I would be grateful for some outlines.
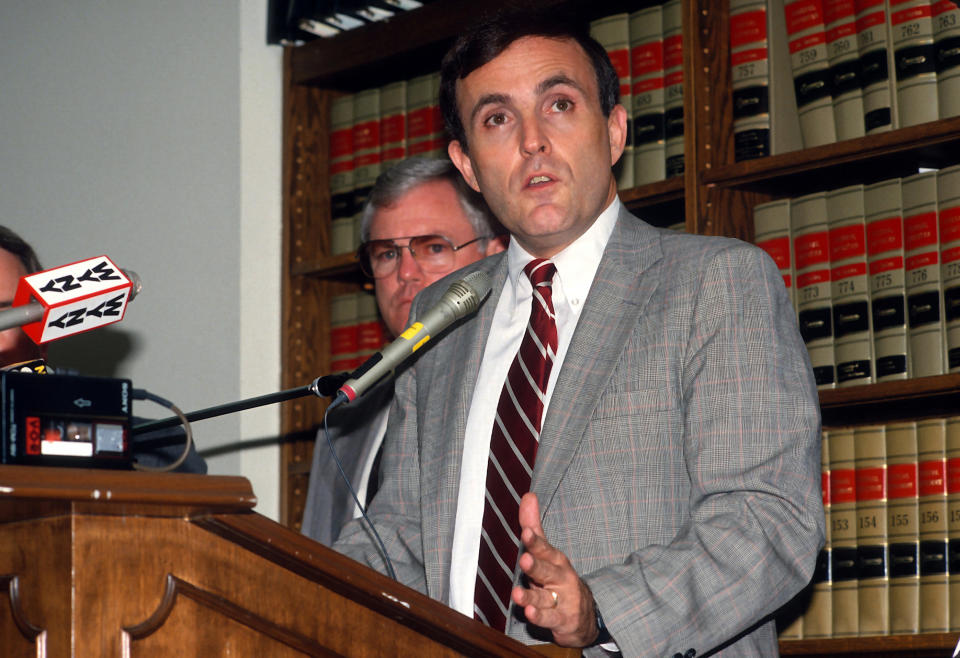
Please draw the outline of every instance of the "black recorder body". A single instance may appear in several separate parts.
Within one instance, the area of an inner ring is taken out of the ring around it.
[[[0,424],[0,463],[11,464],[131,469],[132,459],[130,430],[132,396],[131,381],[124,379],[2,371],[0,375],[0,391],[2,395],[2,418]]]

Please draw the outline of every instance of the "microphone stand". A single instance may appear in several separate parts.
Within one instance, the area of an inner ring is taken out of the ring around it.
[[[343,373],[321,376],[308,385],[247,399],[215,406],[185,414],[186,419],[191,422],[228,414],[270,404],[282,402],[312,395],[319,397],[329,397],[335,395],[340,387],[350,377],[350,373]],[[132,435],[136,435],[181,425],[182,421],[178,416],[148,422],[135,426],[130,429]]]

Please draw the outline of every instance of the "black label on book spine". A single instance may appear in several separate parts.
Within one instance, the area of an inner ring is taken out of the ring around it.
[[[948,539],[948,558],[949,574],[960,574],[960,538]]]
[[[683,153],[679,155],[673,156],[666,158],[666,174],[667,178],[682,175],[684,172],[684,158]]]
[[[839,363],[836,365],[838,383],[842,383],[851,380],[871,378],[871,365],[870,361],[865,359]]]
[[[863,54],[860,58],[860,80],[863,88],[866,89],[872,85],[882,83],[887,85],[889,77],[887,50],[883,48]]]
[[[954,36],[939,41],[935,44],[936,52],[936,70],[938,74],[948,71],[950,69],[960,66],[960,37]]]
[[[935,73],[936,68],[934,43],[929,43],[905,47],[895,51],[895,61],[898,83],[916,76]]]
[[[872,303],[873,321],[874,332],[876,332],[893,327],[905,327],[905,298],[903,294],[894,296],[875,298]]]
[[[843,336],[859,332],[869,332],[869,303],[865,300],[855,302],[835,305],[833,316],[835,337],[839,339]]]
[[[896,578],[916,576],[919,574],[919,545],[916,541],[907,543],[894,543],[889,546],[890,574],[891,578]]]
[[[960,368],[960,348],[953,348],[948,350],[948,367],[951,371],[956,368]]]
[[[944,290],[944,311],[946,322],[960,318],[960,286],[952,286]]]
[[[899,374],[907,372],[907,362],[905,353],[901,355],[897,354],[884,357],[877,359],[877,378]]]
[[[769,111],[769,91],[767,85],[757,85],[735,90],[732,95],[733,99],[733,111],[734,119],[738,119],[768,113]]]
[[[831,73],[830,69],[826,68],[818,71],[812,71],[798,77],[794,80],[797,105],[799,109],[825,97],[831,97],[831,92],[830,81]]]
[[[832,550],[832,579],[834,583],[843,581],[856,580],[858,564],[857,555],[857,548],[853,547],[834,547]]]
[[[886,546],[882,545],[866,545],[857,548],[857,575],[859,579],[878,578],[886,577],[887,573],[886,552]]]
[[[664,115],[665,127],[665,134],[667,139],[684,136],[684,121],[683,106],[671,108],[665,111]]]
[[[664,115],[662,112],[643,114],[635,117],[633,122],[634,128],[635,144],[638,145],[661,141],[665,138]]]
[[[891,125],[892,121],[891,111],[889,107],[885,107],[867,112],[865,114],[865,131],[869,132],[878,128]]]
[[[331,219],[336,219],[346,217],[352,217],[355,213],[355,198],[353,190],[351,191],[333,195],[331,197]]]
[[[915,328],[934,323],[940,322],[940,290],[934,290],[909,296],[907,301],[909,314],[909,327]]]
[[[831,564],[832,562],[830,549],[823,549],[818,554],[813,575],[811,582],[814,584],[819,583],[827,583],[831,582]]]
[[[835,374],[833,366],[821,366],[812,368],[815,379],[815,383],[819,386],[831,384],[835,383]]]
[[[920,541],[920,575],[924,576],[942,574],[948,573],[948,542],[945,538],[944,540],[926,541]]]
[[[861,85],[859,77],[860,60],[854,59],[849,61],[841,63],[831,67],[832,77],[832,92],[835,97],[854,90],[860,89]]]
[[[735,161],[739,162],[764,157],[770,154],[770,130],[766,128],[761,129],[754,129],[735,132],[734,138],[735,154]]]
[[[830,306],[803,310],[798,315],[800,331],[804,342],[808,343],[814,340],[832,337],[832,310]]]

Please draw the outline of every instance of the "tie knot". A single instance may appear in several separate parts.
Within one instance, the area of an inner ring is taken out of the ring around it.
[[[524,267],[524,271],[534,288],[544,285],[551,285],[553,277],[556,271],[556,267],[553,262],[548,259],[533,259]]]

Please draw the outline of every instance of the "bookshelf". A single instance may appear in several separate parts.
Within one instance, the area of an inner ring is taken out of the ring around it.
[[[284,64],[284,239],[282,360],[284,388],[302,385],[329,370],[329,297],[365,286],[352,254],[329,256],[329,190],[327,184],[329,104],[336,95],[438,70],[440,57],[455,35],[483,12],[512,4],[509,0],[490,0],[481,6],[466,0],[443,0],[390,20],[286,50]],[[684,0],[685,164],[684,176],[621,191],[621,200],[649,221],[666,224],[684,216],[688,231],[753,239],[752,208],[758,203],[854,183],[868,183],[898,176],[921,166],[939,167],[960,162],[960,117],[755,160],[735,163],[729,55],[729,17],[727,0]],[[960,405],[960,375],[947,375],[821,392],[824,426],[911,419],[956,413]],[[304,399],[288,402],[282,410],[283,470],[281,477],[282,523],[298,529],[305,499],[314,435],[321,422],[325,401]],[[784,656],[842,655],[899,656],[945,655],[956,643],[956,634],[929,634],[867,638],[782,641]],[[591,2],[584,0],[535,0],[538,6],[574,10],[586,21],[654,4],[646,0]]]

